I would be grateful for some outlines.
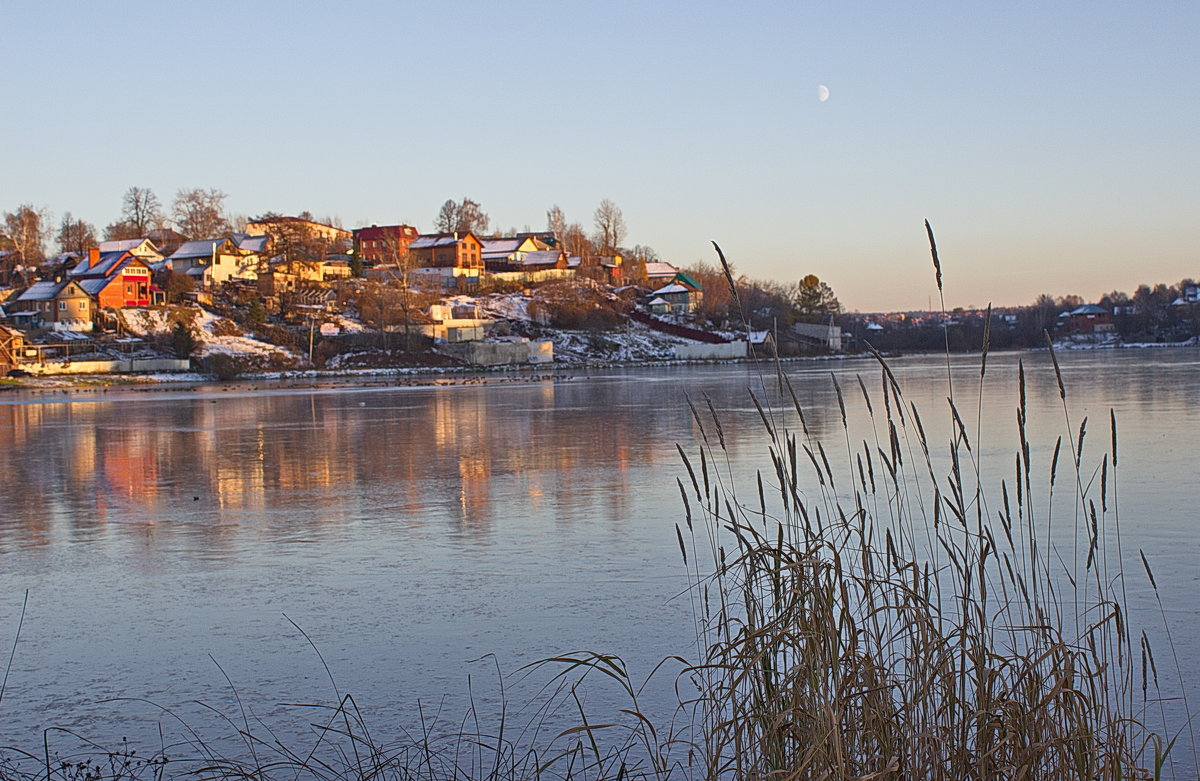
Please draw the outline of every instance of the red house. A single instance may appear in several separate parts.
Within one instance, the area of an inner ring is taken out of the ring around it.
[[[353,230],[354,253],[365,265],[393,265],[398,263],[400,258],[407,250],[409,245],[419,234],[414,226],[402,225],[383,226],[374,225]]]
[[[148,306],[153,303],[157,289],[152,283],[152,272],[147,263],[126,251],[102,253],[92,251],[86,264],[82,263],[70,272],[70,277],[80,285],[95,301],[98,309]]]

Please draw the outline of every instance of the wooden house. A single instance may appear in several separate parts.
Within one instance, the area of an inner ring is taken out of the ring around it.
[[[257,278],[260,256],[252,251],[241,249],[230,236],[185,242],[166,260],[171,271],[188,274],[202,287],[211,287],[222,284],[231,279],[253,280]]]
[[[380,265],[397,265],[409,246],[419,235],[415,227],[407,225],[391,225],[385,226],[373,225],[369,227],[360,228],[353,231],[353,246],[355,255],[365,266]]]
[[[413,277],[418,283],[439,287],[443,289],[470,288],[478,284],[480,274],[484,267],[482,256],[483,243],[473,232],[455,233],[429,234],[419,236],[408,245],[408,259],[413,268]]]
[[[19,331],[4,325],[0,324],[0,376],[17,367],[24,354],[24,335]]]
[[[1073,333],[1101,333],[1110,332],[1114,329],[1111,313],[1101,307],[1089,304],[1081,306],[1069,312],[1067,318],[1069,330]]]
[[[86,332],[92,331],[95,311],[93,299],[77,280],[69,279],[60,281],[44,281],[35,283],[17,297],[10,307],[10,316],[18,323],[23,323],[32,328],[48,328],[54,330]]]

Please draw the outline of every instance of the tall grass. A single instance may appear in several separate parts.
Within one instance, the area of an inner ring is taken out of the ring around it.
[[[952,397],[947,404],[949,440],[936,444],[883,359],[876,393],[858,379],[867,417],[865,438],[853,435],[842,390],[833,379],[841,415],[842,443],[823,442],[811,437],[789,381],[787,412],[753,399],[769,443],[770,465],[745,495],[724,470],[727,444],[716,412],[693,410],[704,444],[685,459],[689,479],[680,486],[691,509],[677,536],[694,581],[703,660],[693,668],[705,776],[747,778],[994,778],[1109,779],[1159,775],[1170,741],[1147,727],[1156,686],[1156,664],[1147,636],[1131,634],[1118,517],[1115,511],[1117,428],[1110,416],[1110,443],[1094,470],[1082,461],[1086,422],[1068,437],[1069,455],[1058,440],[1047,474],[1035,475],[1029,437],[1024,369],[1020,372],[1016,420],[1018,442],[1010,477],[999,480],[995,498],[979,465],[979,442],[968,431]],[[1050,496],[1065,481],[1074,498],[1072,549],[1061,552],[1051,537]]]

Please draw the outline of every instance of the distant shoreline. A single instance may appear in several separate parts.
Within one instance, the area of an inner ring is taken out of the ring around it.
[[[661,360],[634,362],[609,361],[480,367],[470,366],[440,367],[403,367],[355,370],[303,370],[290,372],[250,373],[236,380],[218,380],[210,375],[196,372],[139,375],[113,374],[33,376],[16,379],[0,379],[0,400],[12,393],[37,396],[60,394],[83,395],[101,395],[113,390],[132,392],[183,391],[256,389],[261,386],[295,390],[349,388],[440,387],[573,380],[594,370],[610,370],[775,363],[774,357],[713,360]],[[1200,346],[1195,340],[1174,343],[1084,344],[1060,343],[1054,345],[1056,350],[1073,351],[1185,348]],[[779,361],[786,364],[843,361],[875,360],[869,352],[839,355],[780,357]],[[897,358],[943,354],[936,350],[915,350],[887,356]],[[1046,352],[1045,346],[991,351],[995,352]],[[952,354],[968,356],[980,353],[976,350]]]

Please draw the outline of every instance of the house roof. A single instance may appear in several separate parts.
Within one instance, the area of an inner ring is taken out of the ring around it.
[[[459,234],[452,233],[434,234],[424,234],[419,236],[409,244],[409,249],[425,249],[439,247],[454,246],[469,236],[480,242],[481,247],[484,243],[477,238],[473,233],[467,232]]]
[[[68,272],[68,276],[73,278],[84,277],[108,276],[114,274],[124,261],[131,260],[135,258],[126,250],[101,252],[95,264],[89,264],[89,261],[82,261]]]
[[[99,248],[101,252],[124,251],[131,251],[139,248],[144,244],[149,244],[149,249],[158,252],[158,248],[154,244],[149,238],[137,238],[135,239],[118,240],[101,242]]]
[[[537,250],[528,252],[520,262],[525,266],[552,265],[557,264],[560,258],[564,253],[560,250]]]
[[[40,301],[53,300],[65,283],[52,281],[40,281],[34,283],[15,300],[18,301]]]
[[[505,257],[520,250],[521,245],[525,243],[525,239],[513,238],[501,238],[497,239],[484,239],[482,242],[482,256],[486,259],[493,259]]]
[[[1108,314],[1108,312],[1099,306],[1091,304],[1087,304],[1079,307],[1073,310],[1068,314],[1073,315],[1087,315]]]
[[[239,250],[256,253],[262,253],[266,251],[268,243],[270,240],[270,235],[254,235],[242,233],[231,233],[230,237],[236,244]]]
[[[656,297],[647,303],[650,306],[654,306],[669,305],[669,302],[664,299],[660,297]]]
[[[79,285],[90,295],[95,296],[116,278],[114,277],[97,277],[80,280]]]
[[[168,259],[181,259],[211,257],[220,249],[222,244],[227,242],[231,243],[228,238],[215,238],[189,241],[184,243]]]
[[[653,291],[651,295],[659,296],[663,295],[685,293],[691,292],[691,289],[683,285],[677,283],[673,283]]]
[[[660,277],[672,277],[680,271],[670,263],[662,262],[648,262],[645,264],[647,277],[651,278]]]

